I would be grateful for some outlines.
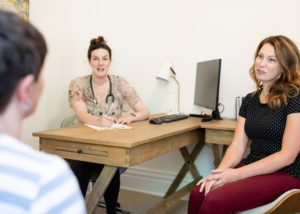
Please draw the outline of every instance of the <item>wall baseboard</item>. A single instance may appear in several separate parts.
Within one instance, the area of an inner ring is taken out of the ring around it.
[[[160,196],[164,196],[164,195],[175,178],[177,174],[158,170],[141,168],[142,167],[134,167],[128,169],[125,173],[121,175],[121,188],[149,194]],[[188,173],[183,180],[181,186],[178,188],[187,184],[193,180],[191,176]]]

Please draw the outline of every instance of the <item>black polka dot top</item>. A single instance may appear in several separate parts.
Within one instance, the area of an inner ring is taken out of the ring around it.
[[[275,109],[271,109],[267,104],[261,104],[259,98],[262,90],[261,90],[253,96],[249,94],[245,97],[242,103],[239,114],[242,118],[243,116],[246,120],[245,125],[245,131],[247,135],[252,141],[250,154],[244,159],[241,161],[247,164],[257,161],[269,155],[281,150],[283,135],[286,124],[287,116],[289,114],[296,113],[300,113],[300,92],[296,97],[288,98],[286,106],[283,102],[280,107]],[[300,178],[300,152],[295,161],[290,165],[282,169],[282,170],[295,177]],[[299,129],[300,132],[300,126]]]

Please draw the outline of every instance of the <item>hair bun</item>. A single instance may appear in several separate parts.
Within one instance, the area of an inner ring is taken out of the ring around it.
[[[106,41],[105,41],[103,36],[99,36],[98,38],[95,38],[90,41],[90,45],[106,45]]]

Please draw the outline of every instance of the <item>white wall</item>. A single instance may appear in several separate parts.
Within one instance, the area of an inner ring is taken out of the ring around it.
[[[220,101],[225,107],[222,117],[234,118],[235,113],[234,100],[236,96],[244,95],[253,89],[253,84],[248,74],[248,70],[253,61],[253,55],[257,45],[263,38],[271,35],[282,34],[288,36],[300,46],[300,30],[299,26],[300,14],[300,1],[294,0],[283,1],[279,0],[212,0],[208,1],[200,0],[188,0],[184,1],[174,0],[84,0],[53,0],[49,1],[35,0],[30,0],[30,22],[36,25],[44,35],[48,44],[49,52],[44,69],[46,84],[37,112],[23,123],[23,140],[33,146],[38,148],[38,139],[31,136],[31,132],[59,127],[61,120],[72,113],[67,100],[68,87],[70,80],[80,75],[88,74],[90,70],[86,55],[90,39],[99,35],[104,35],[113,52],[113,61],[111,72],[125,77],[137,90],[152,114],[176,109],[177,99],[177,88],[174,82],[168,85],[162,85],[155,80],[155,76],[166,60],[172,62],[181,86],[181,110],[186,113],[196,113],[200,111],[193,104],[196,62],[218,58],[222,58],[222,72],[220,92]],[[135,167],[122,176],[122,185],[128,188],[136,188],[141,191],[150,191],[160,195],[180,167],[183,161],[180,154],[176,151]],[[197,165],[202,175],[207,175],[212,167],[212,155],[210,146],[206,146],[197,161]],[[157,181],[159,188],[148,189],[144,183],[136,184],[143,179]],[[190,180],[189,176],[186,181]]]

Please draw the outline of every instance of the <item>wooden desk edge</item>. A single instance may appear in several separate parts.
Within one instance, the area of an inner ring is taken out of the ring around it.
[[[79,142],[87,144],[100,144],[106,146],[115,146],[125,148],[131,148],[148,143],[149,142],[159,140],[170,137],[170,136],[179,135],[183,133],[192,131],[198,129],[224,130],[225,131],[234,131],[235,129],[236,124],[236,120],[234,120],[225,118],[222,120],[215,120],[207,122],[199,122],[199,125],[187,128],[182,130],[176,131],[176,133],[173,132],[164,134],[165,135],[156,136],[145,139],[128,142],[116,142],[113,140],[107,139],[99,141],[100,140],[90,139],[86,140],[88,139],[81,138],[71,139],[67,136],[63,136],[59,134],[52,133],[65,128],[61,128],[43,131],[33,132],[32,135],[41,139],[49,139],[65,141],[74,142]],[[74,126],[74,128],[75,128],[80,126]]]
[[[41,139],[47,139],[65,141],[74,142],[78,142],[86,144],[99,144],[105,146],[115,146],[123,148],[132,148],[145,144],[149,142],[161,140],[172,136],[178,135],[202,128],[200,122],[199,125],[183,129],[178,131],[178,130],[173,132],[167,133],[163,135],[151,137],[146,139],[133,141],[129,143],[127,142],[121,142],[123,143],[112,141],[114,140],[98,140],[92,139],[76,138],[72,139],[67,136],[63,136],[58,134],[51,133],[59,130],[64,129],[64,128],[35,132],[32,133],[33,136],[38,137]]]
[[[206,129],[218,130],[231,131],[235,131],[237,120],[229,118],[224,118],[221,120],[214,120],[206,122],[201,122],[201,128]]]

